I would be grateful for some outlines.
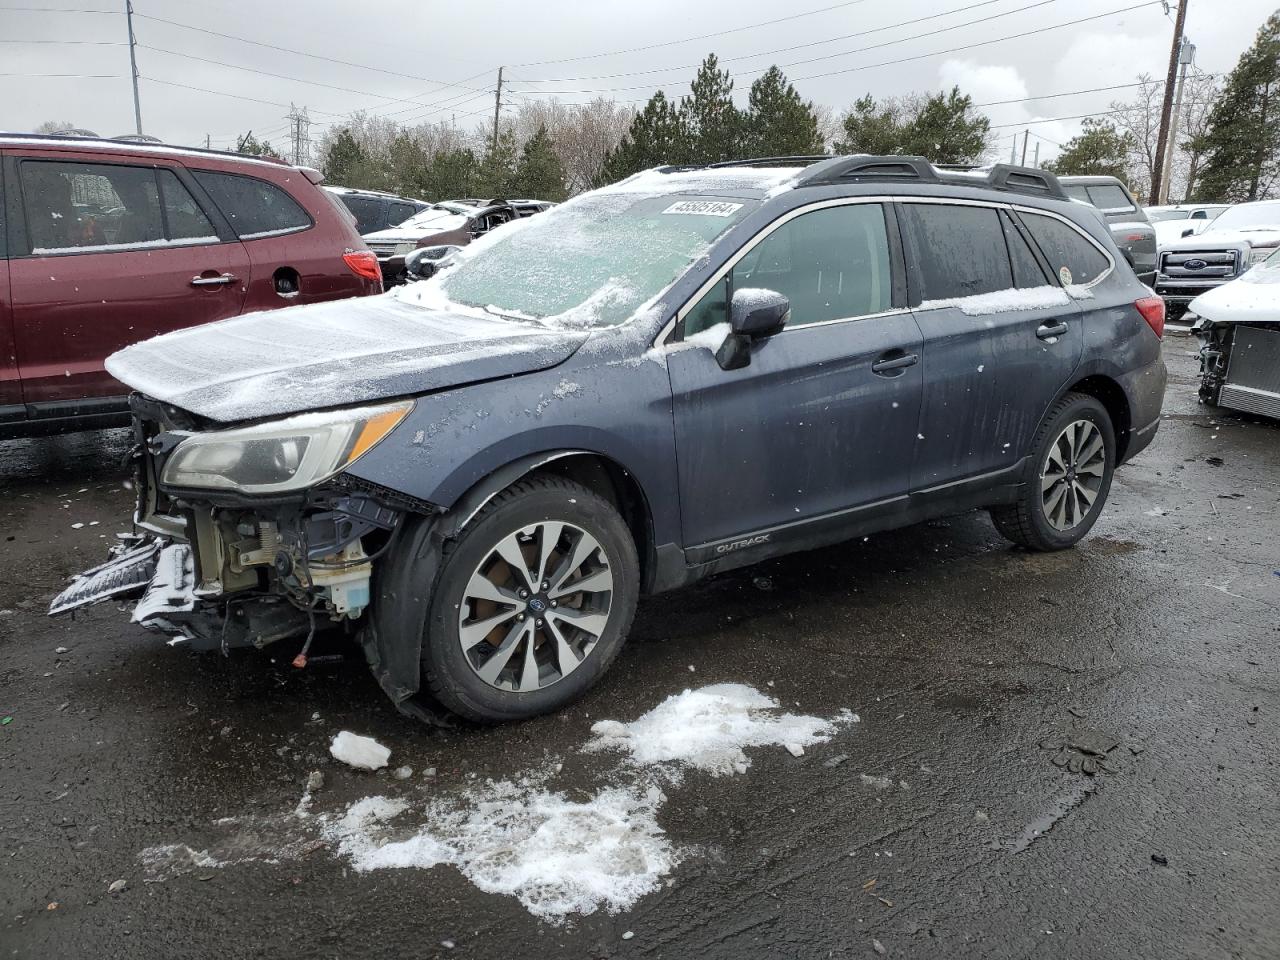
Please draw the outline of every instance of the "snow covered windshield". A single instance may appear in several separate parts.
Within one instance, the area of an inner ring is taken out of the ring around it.
[[[1280,230],[1280,203],[1253,203],[1251,204],[1242,204],[1229,208],[1212,221],[1212,230]]]
[[[439,277],[440,291],[449,301],[516,318],[550,319],[560,326],[586,327],[619,325],[669,285],[719,236],[759,204],[751,199],[607,190],[585,195],[521,223],[500,228],[479,252],[461,258],[460,263]]]

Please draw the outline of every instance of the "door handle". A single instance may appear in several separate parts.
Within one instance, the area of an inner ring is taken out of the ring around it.
[[[1059,322],[1055,324],[1043,324],[1038,327],[1036,331],[1036,336],[1041,339],[1047,339],[1059,336],[1068,332],[1068,324],[1064,322]]]
[[[899,371],[916,364],[919,360],[918,354],[899,351],[890,351],[872,364],[871,369],[873,373],[894,376],[898,375],[893,371]]]
[[[237,281],[237,277],[229,273],[225,273],[216,277],[206,277],[198,276],[193,278],[190,282],[192,286],[213,286],[230,284]]]

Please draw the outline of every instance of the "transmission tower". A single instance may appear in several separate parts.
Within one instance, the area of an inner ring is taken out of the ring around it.
[[[300,109],[291,103],[291,109],[287,117],[290,122],[291,150],[290,160],[294,165],[303,166],[310,166],[311,148],[310,127],[311,123],[306,106]]]

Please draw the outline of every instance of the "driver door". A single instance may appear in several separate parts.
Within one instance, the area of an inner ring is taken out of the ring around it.
[[[881,203],[849,201],[812,208],[775,222],[731,262],[732,266],[680,315],[678,326],[684,341],[668,347],[667,364],[672,386],[684,542],[693,563],[723,555],[745,536],[757,547],[804,537],[845,510],[906,497],[922,392],[921,333],[906,306],[895,220]],[[714,357],[733,290],[766,287],[789,297],[792,315],[783,331],[753,345],[748,366],[723,371]]]

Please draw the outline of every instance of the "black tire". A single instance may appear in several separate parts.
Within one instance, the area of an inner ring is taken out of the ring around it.
[[[583,694],[603,676],[625,643],[636,608],[639,589],[639,568],[635,544],[625,522],[612,504],[580,484],[556,476],[536,476],[513,484],[489,502],[445,549],[432,592],[423,639],[421,663],[423,686],[447,709],[468,720],[491,723],[523,719],[557,710]],[[605,627],[577,666],[548,685],[528,692],[500,689],[482,679],[461,646],[461,620],[468,582],[501,541],[512,533],[544,521],[563,521],[590,534],[599,544],[613,578]]]
[[[998,533],[1015,543],[1034,551],[1054,551],[1069,548],[1081,540],[1093,526],[1105,505],[1115,468],[1116,447],[1113,423],[1105,407],[1093,396],[1069,392],[1050,409],[1036,434],[1018,501],[1013,504],[993,508],[989,511]],[[1100,483],[1092,503],[1068,529],[1058,529],[1047,516],[1042,490],[1042,480],[1051,449],[1068,426],[1082,420],[1093,423],[1102,439],[1105,459]]]

